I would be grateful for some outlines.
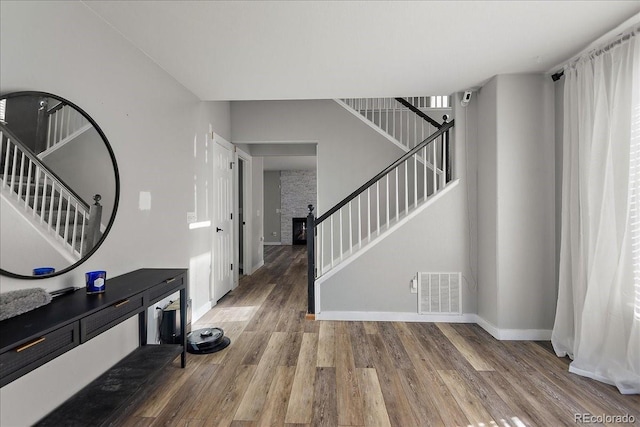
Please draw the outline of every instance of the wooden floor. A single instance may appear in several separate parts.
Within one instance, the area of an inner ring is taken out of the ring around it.
[[[234,426],[469,426],[545,426],[576,425],[576,414],[633,416],[640,425],[640,396],[623,396],[613,387],[568,373],[568,359],[555,357],[548,342],[499,342],[476,325],[460,324],[307,321],[304,317],[306,309],[306,254],[304,247],[268,246],[265,252],[265,266],[252,275],[243,277],[238,288],[223,298],[218,305],[194,325],[194,329],[210,326],[221,327],[233,342],[226,350],[208,355],[189,355],[187,367],[183,371],[175,361],[161,387],[126,421],[125,425]]]

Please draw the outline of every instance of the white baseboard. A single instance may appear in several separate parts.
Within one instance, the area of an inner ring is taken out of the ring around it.
[[[501,329],[476,314],[476,323],[495,338],[499,340],[530,341],[547,341],[551,339],[552,330],[534,329]]]
[[[254,266],[252,268],[249,274],[250,275],[254,273],[256,271],[263,266],[264,266],[264,258],[261,262]]]
[[[405,312],[374,312],[352,311],[324,311],[316,314],[316,320],[323,320],[350,321],[389,321],[412,322],[435,322],[458,323],[475,323],[475,314],[449,315],[423,315],[415,313]]]
[[[476,314],[472,313],[464,313],[461,315],[423,315],[415,313],[403,312],[376,312],[354,311],[323,311],[316,314],[316,320],[349,321],[383,321],[441,323],[473,323],[477,324],[498,340],[547,341],[551,339],[552,330],[532,329],[500,329]],[[316,305],[320,302],[316,298]]]
[[[267,246],[275,246],[282,245],[282,243],[280,242],[268,242],[266,241],[262,243],[264,244],[262,245]]]
[[[209,301],[201,306],[194,310],[192,310],[192,320],[191,318],[192,323],[194,323],[200,318],[206,314],[207,312],[211,310],[212,306],[211,302]]]

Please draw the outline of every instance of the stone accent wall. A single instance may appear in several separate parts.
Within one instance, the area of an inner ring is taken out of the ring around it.
[[[310,204],[317,206],[317,194],[316,171],[301,171],[281,171],[280,179],[281,183],[281,244],[292,245],[292,218],[297,217],[305,217],[309,214],[307,206]]]

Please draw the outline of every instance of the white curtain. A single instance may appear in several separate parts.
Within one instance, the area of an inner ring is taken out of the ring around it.
[[[562,218],[558,301],[552,343],[558,356],[568,355],[573,359],[569,371],[614,385],[624,394],[640,393],[640,169],[640,43],[635,34],[640,32],[638,28],[632,28],[602,48],[587,53],[565,68],[563,154]]]

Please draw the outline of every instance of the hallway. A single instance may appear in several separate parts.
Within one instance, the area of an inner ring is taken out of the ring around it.
[[[151,393],[125,424],[129,426],[167,425],[194,426],[295,426],[386,426],[469,425],[530,426],[575,425],[577,414],[633,416],[640,424],[640,396],[623,396],[614,388],[567,372],[568,358],[560,359],[553,354],[549,343],[497,341],[477,325],[461,324],[306,321],[306,250],[304,246],[265,246],[265,265],[251,276],[243,276],[238,287],[223,298],[218,305],[193,325],[193,329],[211,326],[222,327],[233,343],[226,349],[210,355],[188,355],[187,369],[182,370],[176,361],[156,391]]]

